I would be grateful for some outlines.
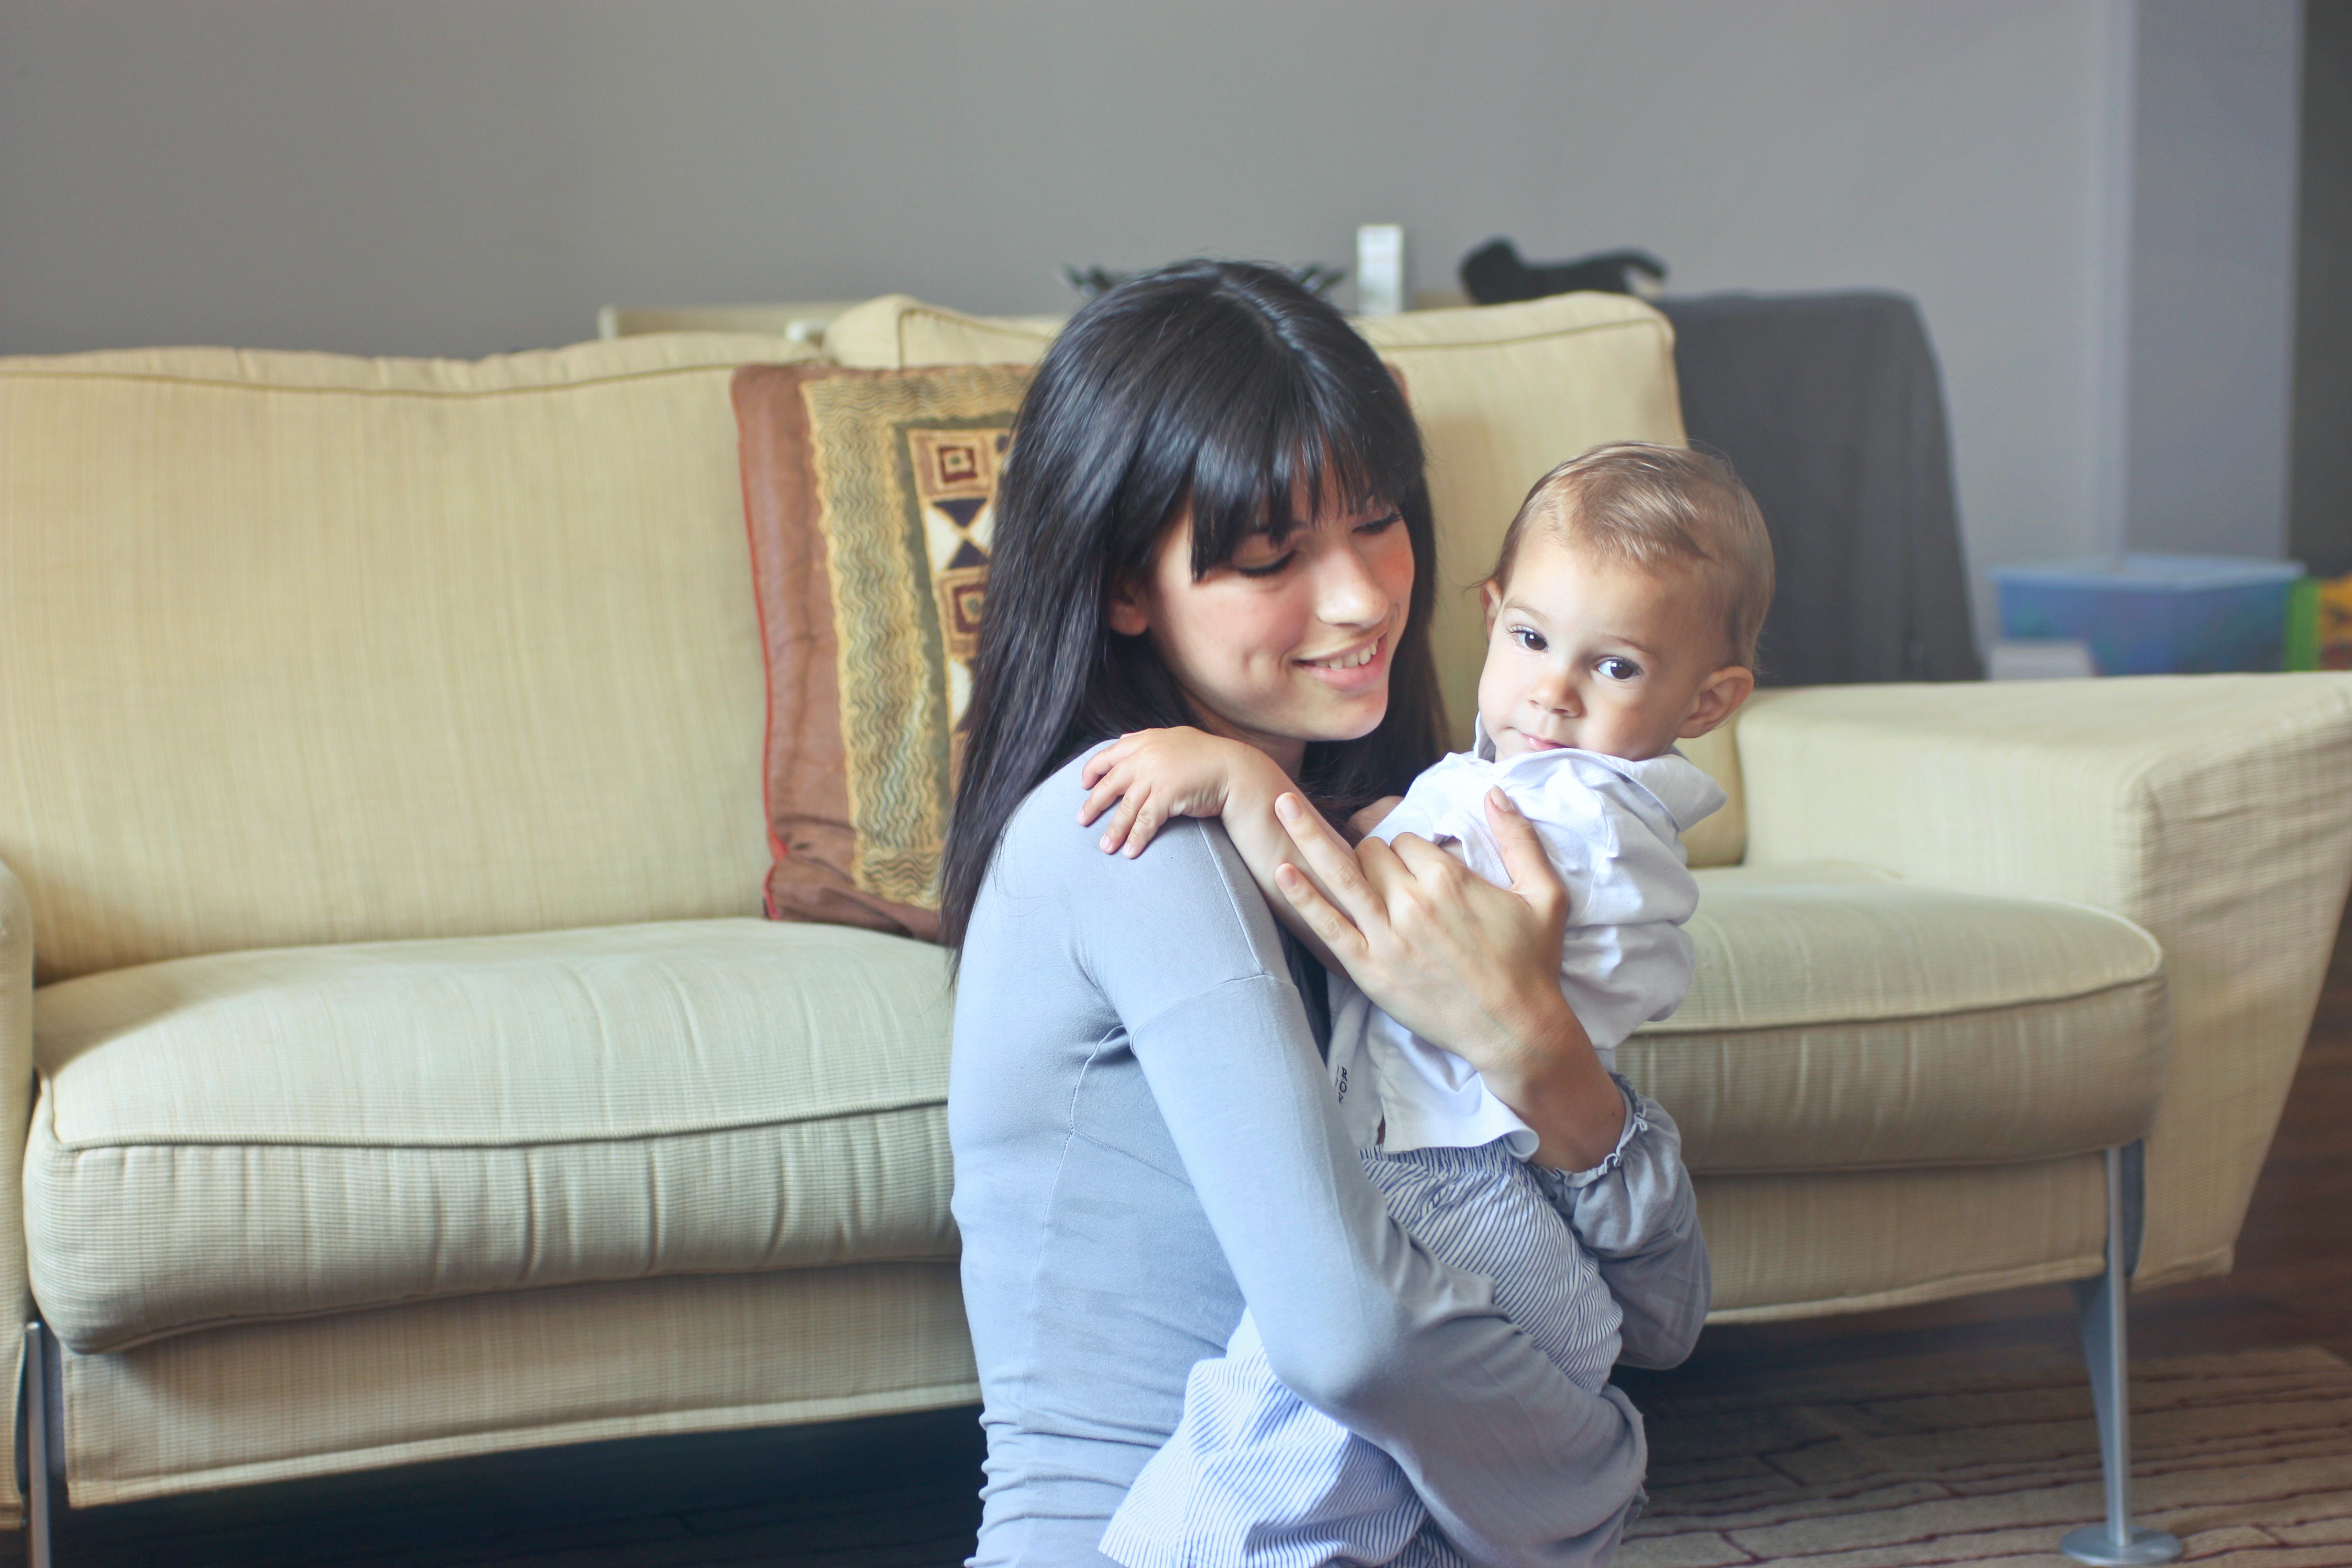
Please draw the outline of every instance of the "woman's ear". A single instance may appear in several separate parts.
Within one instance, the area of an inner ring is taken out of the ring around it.
[[[1114,633],[1129,637],[1141,636],[1150,629],[1150,616],[1140,584],[1131,579],[1124,579],[1112,587],[1107,610],[1107,623]]]
[[[1678,738],[1690,739],[1706,734],[1727,720],[1751,694],[1757,682],[1752,669],[1734,665],[1713,672],[1701,683],[1691,710],[1677,732]]]

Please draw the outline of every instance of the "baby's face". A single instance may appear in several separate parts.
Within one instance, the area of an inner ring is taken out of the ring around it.
[[[1723,665],[1723,626],[1694,574],[1684,569],[1653,573],[1590,556],[1540,531],[1524,539],[1508,583],[1486,587],[1488,645],[1478,692],[1479,713],[1499,757],[1568,746],[1634,761],[1662,755],[1679,739],[1706,732],[1734,710],[1753,682],[1746,670]]]

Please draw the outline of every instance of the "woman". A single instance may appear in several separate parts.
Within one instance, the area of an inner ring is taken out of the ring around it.
[[[965,1289],[991,1441],[978,1563],[1096,1564],[1104,1521],[1180,1416],[1187,1369],[1220,1352],[1247,1303],[1284,1383],[1398,1460],[1433,1518],[1400,1562],[1576,1564],[1606,1556],[1638,1499],[1645,1456],[1637,1415],[1614,1388],[1585,1394],[1494,1310],[1486,1282],[1441,1267],[1392,1224],[1339,1130],[1317,1052],[1323,985],[1213,821],[1172,823],[1139,859],[1105,856],[1077,819],[1082,754],[1126,730],[1188,722],[1258,746],[1333,812],[1398,791],[1439,752],[1440,717],[1427,637],[1434,551],[1418,435],[1399,389],[1364,342],[1328,305],[1267,268],[1192,262],[1129,281],[1080,311],[1038,368],[999,489],[990,590],[946,873],[942,931],[961,966],[949,1107]],[[1517,881],[1496,889],[1418,839],[1352,853],[1313,809],[1286,799],[1309,879],[1286,868],[1281,890],[1380,1006],[1465,1058],[1538,1133],[1546,1189],[1576,1214],[1622,1308],[1626,1361],[1671,1365],[1685,1353],[1706,1308],[1706,1265],[1671,1121],[1605,1076],[1556,982],[1566,899],[1524,821],[1496,797],[1493,825]]]

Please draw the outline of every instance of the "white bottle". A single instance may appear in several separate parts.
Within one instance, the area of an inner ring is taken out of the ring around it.
[[[1390,316],[1403,311],[1406,296],[1403,231],[1399,224],[1377,224],[1361,226],[1357,232],[1358,311],[1364,316]]]

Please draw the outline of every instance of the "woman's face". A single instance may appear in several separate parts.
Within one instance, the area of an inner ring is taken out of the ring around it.
[[[1191,515],[1182,512],[1160,537],[1144,577],[1115,593],[1108,619],[1114,632],[1148,637],[1189,699],[1203,729],[1255,745],[1295,775],[1308,742],[1359,739],[1378,726],[1386,712],[1391,657],[1409,608],[1416,567],[1409,532],[1396,509],[1382,505],[1350,513],[1331,508],[1297,526],[1278,543],[1263,531],[1245,539],[1233,559],[1192,578]]]

